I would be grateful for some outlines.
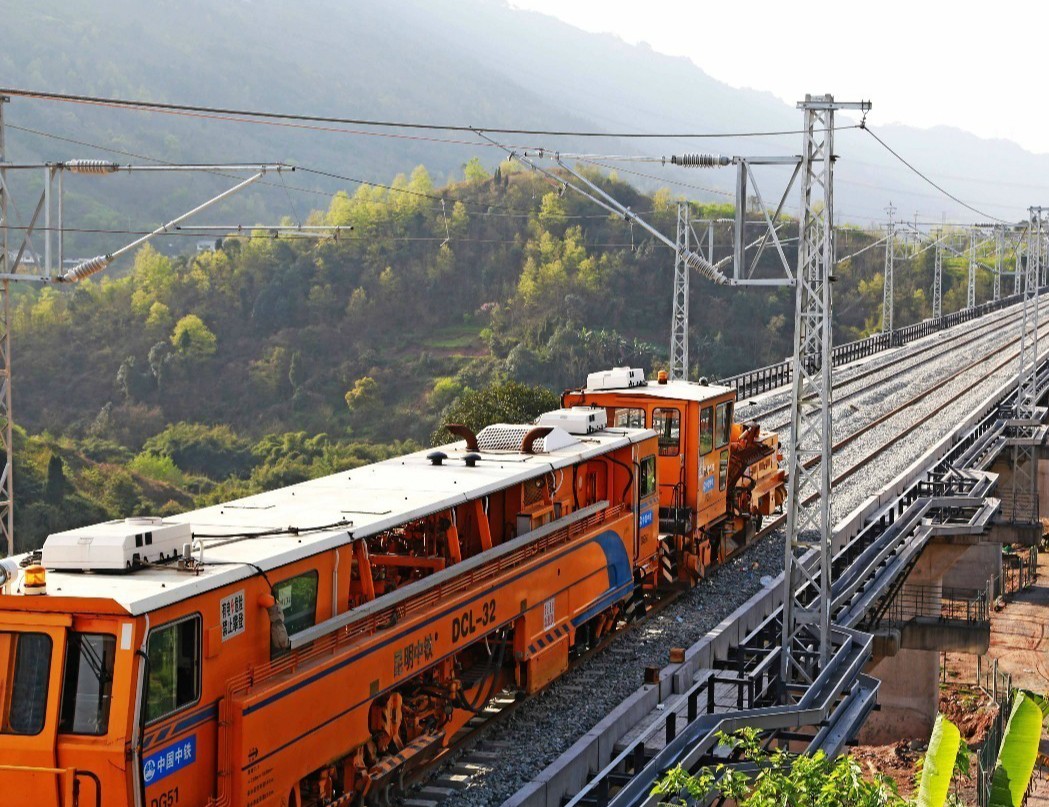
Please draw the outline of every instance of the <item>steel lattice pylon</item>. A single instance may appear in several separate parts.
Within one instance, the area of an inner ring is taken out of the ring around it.
[[[975,308],[976,300],[976,270],[977,262],[976,258],[977,244],[977,229],[973,227],[969,230],[968,271],[967,300],[966,308],[971,309]]]
[[[891,333],[893,329],[894,295],[895,223],[894,219],[895,207],[891,205],[887,208],[888,216],[883,292],[883,310],[882,329],[883,333]]]
[[[1013,294],[1020,294],[1022,286],[1023,270],[1022,272],[1023,246],[1022,240],[1017,242],[1015,249],[1014,283]]]
[[[995,239],[995,269],[993,277],[992,300],[995,302],[999,301],[1001,296],[1001,279],[1003,268],[1004,254],[1005,228],[1001,225],[996,225],[994,229]]]
[[[932,301],[932,315],[934,319],[938,320],[942,318],[942,285],[943,263],[943,234],[941,230],[937,230],[935,234],[934,263],[934,275]]]
[[[6,549],[7,554],[14,554],[13,506],[13,424],[11,410],[11,384],[9,322],[9,282],[3,279],[0,283],[0,363],[0,451],[3,468],[0,474],[0,545]],[[0,231],[2,235],[0,246],[0,274],[7,275],[10,270],[7,172],[0,167]],[[8,96],[0,96],[0,165],[6,162],[4,107],[9,100]]]
[[[1034,418],[1037,400],[1036,383],[1036,370],[1038,347],[1038,297],[1042,247],[1041,243],[1046,233],[1043,209],[1031,207],[1027,242],[1027,262],[1023,287],[1023,321],[1015,414],[1018,419],[1029,420]]]
[[[689,317],[689,284],[690,270],[686,259],[690,245],[689,237],[690,229],[688,202],[679,202],[677,208],[677,248],[675,252],[672,324],[670,348],[669,377],[673,380],[687,380],[689,368],[688,343]]]
[[[1039,207],[1031,207],[1027,240],[1027,260],[1023,283],[1023,320],[1014,415],[1017,431],[1014,437],[1011,500],[1011,522],[1016,523],[1033,524],[1038,522],[1039,512],[1037,489],[1037,447],[1034,442],[1023,439],[1030,430],[1041,425],[1036,410],[1038,397],[1037,380],[1039,283],[1043,269],[1043,242],[1046,234],[1045,211]]]
[[[832,431],[831,408],[831,270],[834,265],[833,214],[834,113],[836,109],[869,109],[869,102],[839,103],[830,96],[809,96],[797,105],[804,113],[804,140],[800,173],[802,196],[798,258],[790,440],[782,638],[781,674],[784,685],[810,681],[830,656],[831,454]],[[800,590],[808,584],[821,595],[813,608],[811,598],[802,599]],[[805,564],[801,559],[813,549],[818,549],[818,562]],[[813,492],[817,501],[804,508],[802,503]]]

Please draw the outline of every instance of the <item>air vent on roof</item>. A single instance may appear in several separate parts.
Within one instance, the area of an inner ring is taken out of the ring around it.
[[[477,436],[478,447],[481,452],[507,452],[520,453],[525,436],[535,427],[530,425],[510,424],[494,424],[481,430]],[[549,453],[572,445],[579,442],[562,428],[553,428],[549,434],[534,441],[531,449],[536,453]]]
[[[122,571],[141,564],[158,562],[172,558],[181,553],[183,545],[192,541],[192,530],[189,524],[172,522],[157,518],[128,518],[51,534],[44,543],[42,551],[42,565],[49,569],[112,571]]]

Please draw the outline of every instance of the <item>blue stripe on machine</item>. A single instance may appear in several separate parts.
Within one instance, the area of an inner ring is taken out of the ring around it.
[[[605,553],[610,580],[623,581],[622,585],[608,591],[593,608],[583,615],[583,621],[604,609],[619,599],[624,599],[633,589],[632,573],[623,540],[614,530],[609,530],[585,543],[597,542]],[[373,646],[351,655],[337,663],[306,678],[243,709],[242,714],[246,716],[292,694],[352,664],[361,658],[400,639],[405,635],[446,616],[460,605],[436,613],[420,625],[414,625],[392,634]],[[282,751],[289,746],[337,720],[367,702],[366,700],[351,705],[306,731],[257,758],[252,764],[256,764]],[[467,601],[467,603],[477,602],[499,588],[506,586],[531,573],[535,567],[520,570],[512,577],[496,586],[488,587]],[[553,553],[538,565],[543,566],[556,562],[567,553],[577,551],[580,546],[565,546],[561,551]],[[575,625],[581,624],[578,617],[572,620]],[[391,686],[370,697],[377,695],[389,690]],[[455,649],[442,658],[454,654]],[[244,765],[241,770],[246,770],[250,765]]]
[[[575,627],[578,627],[618,601],[626,598],[633,590],[632,580],[620,587],[607,592],[587,610],[573,618],[572,622]]]
[[[169,737],[174,737],[202,723],[218,718],[218,705],[217,701],[205,705],[194,711],[184,716],[176,723],[163,726],[155,733],[143,735],[142,747],[144,751],[157,743],[162,742]]]

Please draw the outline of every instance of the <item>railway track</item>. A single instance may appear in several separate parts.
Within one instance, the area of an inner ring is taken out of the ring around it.
[[[505,794],[505,788],[495,794],[481,793],[492,772],[500,779],[509,760],[521,754],[516,742],[492,731],[512,720],[523,704],[511,698],[511,693],[501,693],[483,721],[478,721],[473,732],[455,740],[449,750],[404,784],[424,783],[409,792],[403,802],[408,807],[431,807],[436,804],[459,805],[499,804]],[[975,389],[1014,364],[1018,351],[1001,352],[1019,343],[1017,337],[980,354],[932,385],[923,388],[835,442],[835,453],[855,444],[871,432],[926,401],[931,391],[961,380],[966,382],[959,390],[881,440],[835,475],[833,483],[837,488],[874,463],[900,441],[909,438],[952,407],[964,401]],[[586,697],[595,681],[604,686],[603,673],[589,669],[590,662],[606,652],[621,662],[611,665],[621,672],[633,662],[632,689],[641,683],[637,654],[630,651],[629,642],[646,631],[646,626],[684,598],[686,608],[702,607],[703,585],[693,590],[672,592],[645,620],[609,637],[602,645],[576,659],[568,673],[550,686]],[[1004,330],[1017,319],[1015,312],[996,314],[995,320],[979,328],[968,328],[964,339],[945,338],[906,355],[909,364],[904,373],[923,366],[913,360],[940,349],[939,360],[944,360],[943,343],[950,342],[949,356],[986,338],[987,333]],[[772,544],[772,564],[761,564],[756,571],[774,574],[782,569],[782,536],[780,532],[786,517],[780,516],[765,525],[742,556],[744,562],[756,546]],[[844,378],[842,384],[866,383],[835,401],[843,403],[873,389],[895,374],[892,364],[884,364]],[[964,377],[996,356],[1003,357],[973,379]],[[574,726],[581,735],[590,725],[585,723]],[[725,567],[712,572],[711,578],[723,574]],[[672,646],[688,646],[692,641],[682,641]],[[660,666],[666,663],[667,654],[663,651]]]
[[[915,343],[916,349],[909,352],[905,346],[892,354],[877,354],[862,361],[864,368],[849,374],[840,373],[834,380],[834,406],[844,405],[863,396],[887,382],[898,382],[909,374],[922,371],[927,364],[921,359],[931,354],[938,359],[943,359],[945,347],[948,354],[955,354],[974,344],[987,342],[987,335],[998,333],[1001,338],[991,340],[992,347],[975,363],[987,360],[1002,349],[1001,342],[1007,328],[1019,324],[1021,312],[1009,309],[987,316],[992,321],[976,320],[977,326],[968,328],[962,338],[947,337],[925,344]],[[779,415],[790,410],[790,399],[765,409],[761,401],[754,401],[752,408],[736,414],[760,419],[769,430],[780,431],[789,425],[789,418],[785,420],[769,421],[770,416]],[[789,395],[789,387],[763,394],[764,403]],[[1049,312],[1049,303],[1042,305],[1041,312]],[[1014,345],[1019,341],[1015,338],[1007,344]]]

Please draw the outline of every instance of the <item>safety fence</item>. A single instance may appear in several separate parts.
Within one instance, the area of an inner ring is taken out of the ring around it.
[[[930,620],[960,622],[969,625],[976,625],[989,622],[989,608],[987,591],[967,588],[947,588],[937,585],[917,585],[905,584],[899,589],[886,609],[879,623],[884,624],[902,625],[915,620]]]
[[[1030,588],[1037,578],[1038,548],[1033,547],[1010,551],[1003,551],[1002,560],[1002,572],[1000,576],[996,575],[992,581],[992,590],[996,596],[1007,596]]]
[[[975,319],[1021,301],[1021,295],[1011,295],[967,309],[946,314],[938,319],[929,319],[887,332],[878,333],[860,340],[842,344],[832,348],[832,366],[843,365],[885,350],[892,347],[897,347],[941,330]],[[739,400],[789,384],[792,378],[791,362],[789,358],[783,361],[718,380],[719,385],[735,388]]]
[[[1012,707],[1015,694],[1011,687],[1011,676],[998,670],[996,658],[992,668],[986,671],[986,683],[990,685],[982,687],[994,700],[998,707],[997,713],[985,736],[983,743],[976,753],[976,780],[977,802],[980,807],[988,806],[993,774],[1001,748],[1005,729]],[[978,669],[978,677],[982,674]]]

